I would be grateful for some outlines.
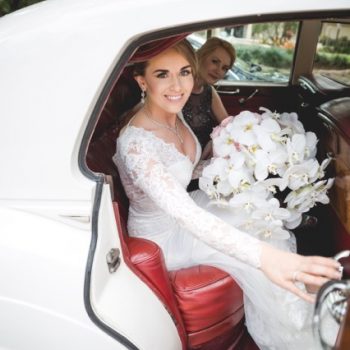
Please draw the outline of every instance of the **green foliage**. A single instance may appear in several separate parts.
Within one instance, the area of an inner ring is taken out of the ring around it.
[[[350,67],[350,55],[342,54],[335,54],[322,52],[318,52],[316,55],[315,60],[315,67],[325,69],[349,69]]]
[[[350,54],[350,40],[346,37],[345,36],[335,39],[325,36],[323,36],[320,40],[320,42],[323,46],[322,51],[332,53],[341,53]]]
[[[267,23],[263,23],[253,24],[252,29],[252,33],[253,37],[258,38],[263,44],[267,44],[280,46],[284,44],[286,40],[290,40],[297,32],[298,28],[298,22],[271,22]]]
[[[239,57],[246,62],[251,63],[267,66],[279,68],[290,68],[292,64],[293,56],[292,51],[287,49],[276,47],[268,47],[256,45],[235,45]]]
[[[17,10],[24,7],[43,1],[44,0],[0,0],[0,16],[2,16],[9,13]]]
[[[235,45],[238,57],[249,64],[253,63],[264,66],[284,69],[282,68],[290,69],[293,61],[293,50],[273,46],[253,45]],[[336,54],[324,52],[317,52],[315,60],[315,65],[317,68],[332,69],[350,69],[350,55],[336,53]]]

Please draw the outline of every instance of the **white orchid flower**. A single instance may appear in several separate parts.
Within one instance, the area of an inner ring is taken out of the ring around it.
[[[261,119],[271,118],[275,120],[279,120],[280,116],[280,114],[275,111],[276,112],[273,112],[267,108],[263,107],[261,107],[258,109],[264,112],[263,114],[262,112]]]
[[[256,232],[255,221],[249,216],[247,215],[243,212],[244,213],[242,217],[245,220],[240,220],[236,227],[242,231],[247,233],[254,234],[255,236]],[[237,213],[238,216],[241,216],[241,213]]]
[[[221,194],[225,196],[229,195],[232,191],[232,186],[229,185],[228,180],[228,175],[227,171],[228,165],[228,160],[224,158],[214,158],[210,164],[206,166],[203,170],[202,175],[199,179],[199,188],[206,192],[210,198],[217,198]]]
[[[332,159],[333,158],[328,157],[327,158],[323,160],[319,168],[318,175],[318,179],[322,179],[325,175],[325,170],[330,163]]]
[[[287,239],[291,236],[290,235],[288,231],[284,229],[282,225],[275,225],[271,223],[267,222],[259,221],[255,226],[255,234],[263,240],[268,240],[272,239],[279,240],[283,240]]]
[[[216,187],[213,183],[213,180],[209,178],[200,177],[199,180],[199,188],[206,193],[209,197],[210,198],[217,198],[218,196],[217,192]]]
[[[302,220],[302,213],[300,213],[297,211],[293,209],[288,209],[290,216],[289,218],[284,220],[284,226],[289,229],[294,229],[299,226]]]
[[[217,137],[213,138],[213,150],[214,156],[219,157],[226,157],[236,150],[236,148],[235,141],[232,136],[226,129],[222,129],[218,135]]]
[[[328,190],[333,186],[334,182],[334,178],[331,178],[331,179],[319,181],[313,185],[314,189],[314,191],[311,196],[314,203],[318,203],[327,204],[329,203],[329,198],[327,194]]]
[[[273,195],[277,193],[277,188],[281,191],[285,190],[286,186],[287,188],[287,184],[286,182],[283,178],[277,177],[271,177],[273,178],[268,178],[262,181],[257,182],[256,185],[258,185],[258,184],[264,187],[267,191]]]
[[[229,203],[230,207],[234,208],[239,210],[239,213],[244,212],[245,214],[249,214],[253,211],[264,205],[268,196],[268,192],[264,188],[260,186],[252,186],[251,188],[241,193],[236,194],[230,199]]]
[[[312,132],[308,132],[305,134],[295,134],[291,138],[287,140],[287,147],[289,163],[293,165],[294,164],[299,164],[308,159],[314,158],[316,154],[316,146],[318,141],[316,135]]]
[[[291,129],[292,133],[295,134],[304,134],[305,130],[303,124],[298,120],[298,116],[295,112],[289,113],[284,112],[280,115],[279,120],[280,125],[281,125],[290,129]]]
[[[256,136],[258,145],[265,151],[271,151],[276,149],[277,145],[276,143],[281,141],[280,133],[281,129],[279,125],[276,120],[269,118],[264,120],[259,124],[253,126],[253,130]]]
[[[258,150],[255,155],[256,157],[256,162],[254,172],[255,177],[258,181],[265,180],[269,174],[275,175],[279,174],[283,174],[285,171],[285,165],[288,156],[284,148],[278,147],[275,151],[271,152],[267,152],[263,150]]]
[[[256,136],[253,130],[254,126],[258,124],[259,121],[255,114],[248,111],[244,111],[237,115],[234,119],[227,127],[227,129],[231,135],[234,140],[240,144],[247,146],[251,146],[252,145],[257,144]]]
[[[298,164],[302,163],[304,161],[305,151],[306,142],[306,138],[304,134],[296,134],[292,136],[292,138],[287,140],[287,144],[286,144],[288,155],[289,162],[291,165]]]
[[[237,191],[241,191],[249,187],[253,180],[251,173],[245,165],[245,159],[244,155],[240,152],[233,152],[230,156],[227,169],[228,175],[228,180],[231,186]]]
[[[286,220],[290,215],[289,211],[285,208],[281,208],[280,205],[279,201],[275,198],[271,198],[270,200],[266,201],[264,205],[263,205],[252,213],[252,217],[253,219],[265,221],[271,223],[275,225],[280,226],[282,225],[282,220]]]
[[[315,158],[317,150],[316,148],[318,141],[316,134],[312,132],[307,132],[305,135],[306,140],[305,145],[304,155],[305,159]]]
[[[215,179],[213,178],[223,179],[228,176],[226,171],[228,164],[228,160],[224,158],[213,158],[209,165],[208,165],[203,169],[202,173],[202,177]]]
[[[324,204],[329,204],[329,198],[327,195],[328,190],[330,189],[334,182],[334,179],[329,179],[327,180],[323,180],[316,183],[305,186],[297,191],[293,191],[287,195],[285,199],[285,203],[287,203],[287,207],[296,210],[300,213],[304,213],[311,209],[318,202]]]
[[[307,161],[300,164],[290,166],[286,171],[283,176],[283,180],[286,181],[286,185],[292,190],[296,190],[315,181],[318,176],[319,165],[318,161],[314,159],[311,159]]]

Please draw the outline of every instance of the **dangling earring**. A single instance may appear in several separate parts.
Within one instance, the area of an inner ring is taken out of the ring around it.
[[[141,103],[144,104],[145,102],[145,91],[143,90],[141,90]]]

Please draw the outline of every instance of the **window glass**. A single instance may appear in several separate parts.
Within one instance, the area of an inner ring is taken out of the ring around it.
[[[296,39],[299,22],[271,22],[265,23],[242,25],[231,27],[216,28],[211,30],[193,33],[188,38],[196,50],[207,40],[205,39],[211,36],[216,36],[228,41],[234,45],[237,53],[237,58],[235,64],[227,73],[225,80],[232,81],[254,81],[274,83],[285,83],[289,81],[293,60]]]
[[[316,56],[315,57],[313,73],[324,75],[334,80],[350,85],[350,24],[330,22],[324,22],[322,25],[322,29],[319,37]]]

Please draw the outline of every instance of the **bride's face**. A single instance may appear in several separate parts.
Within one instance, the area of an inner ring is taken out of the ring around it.
[[[190,95],[193,87],[194,82],[191,65],[185,57],[174,49],[169,49],[148,61],[144,76],[138,76],[137,79],[140,85],[144,87],[146,91],[148,108],[154,112],[171,114],[178,113],[183,107]]]

